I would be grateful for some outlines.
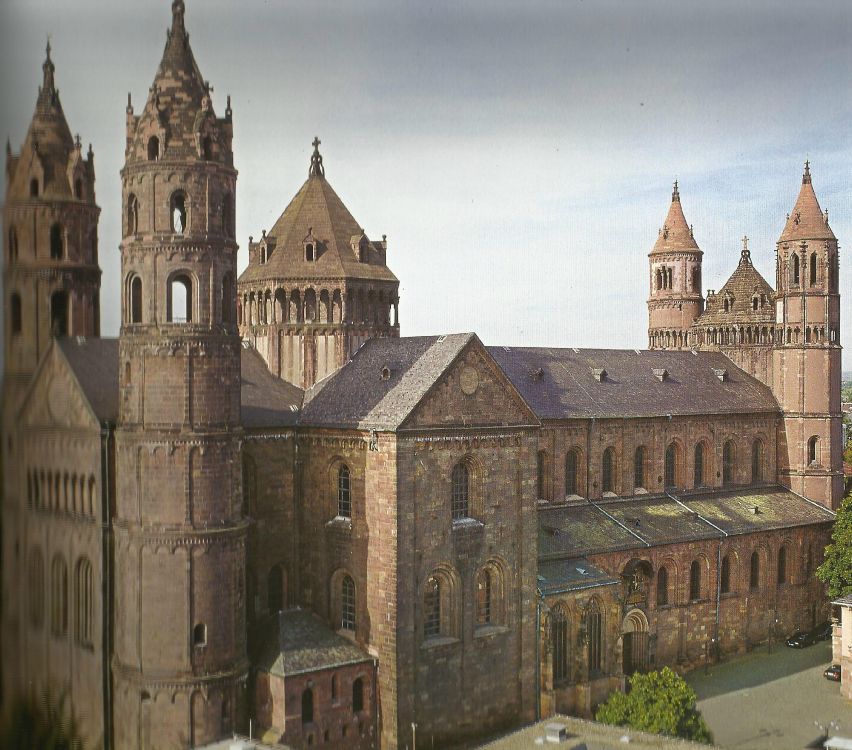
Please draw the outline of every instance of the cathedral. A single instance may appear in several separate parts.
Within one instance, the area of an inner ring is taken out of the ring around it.
[[[234,118],[229,99],[220,117],[189,44],[183,0],[174,0],[165,50],[144,104],[127,100],[122,186],[121,327],[118,339],[100,337],[98,226],[94,152],[72,137],[58,94],[49,45],[30,129],[17,153],[7,146],[3,292],[4,316],[2,567],[2,700],[29,690],[65,691],[90,747],[196,748],[239,732],[291,747],[368,748],[442,747],[561,712],[587,716],[633,672],[669,666],[683,672],[827,619],[829,606],[816,575],[842,493],[838,244],[814,191],[808,163],[789,217],[780,217],[774,287],[757,273],[745,238],[739,264],[720,291],[702,291],[702,252],[684,215],[677,182],[658,239],[649,254],[648,350],[488,347],[473,333],[400,337],[398,280],[388,266],[388,243],[368,236],[330,185],[317,138],[304,183],[270,229],[248,240],[249,266],[238,276],[235,212]]]

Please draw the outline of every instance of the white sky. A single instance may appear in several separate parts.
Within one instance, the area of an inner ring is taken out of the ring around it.
[[[659,2],[544,0],[532,2],[366,1],[187,0],[187,25],[199,67],[213,85],[216,111],[221,115],[230,92],[234,111],[238,235],[244,267],[248,237],[269,228],[307,177],[311,139],[318,134],[329,181],[372,239],[388,234],[388,263],[400,280],[402,335],[475,330],[487,344],[622,347],[646,346],[647,257],[668,208],[673,178],[679,178],[684,212],[704,253],[704,284],[718,290],[737,265],[743,233],[748,235],[755,265],[774,285],[774,247],[799,189],[803,160],[810,157],[815,190],[843,247],[852,237],[852,2],[840,1]],[[140,110],[157,68],[171,16],[169,0],[3,0],[0,10],[0,130],[18,151],[33,111],[47,32],[51,33],[58,85],[71,130],[94,144],[100,207],[103,334],[117,335],[119,314],[120,181],[127,91]],[[841,250],[842,344],[852,350],[852,260]]]

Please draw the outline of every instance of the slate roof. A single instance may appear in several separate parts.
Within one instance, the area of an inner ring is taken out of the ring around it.
[[[620,583],[618,579],[613,577],[590,563],[584,557],[565,560],[552,560],[539,562],[538,569],[537,587],[545,596],[553,594],[615,584]]]
[[[73,337],[57,339],[56,343],[69,365],[91,407],[99,421],[114,423],[118,420],[119,402],[119,340],[115,338],[93,338]]]
[[[672,200],[666,219],[652,250],[651,255],[682,251],[694,252],[701,254],[699,247],[694,238],[692,231],[685,218],[681,205],[677,182],[675,182]]]
[[[832,601],[832,604],[844,606],[852,607],[852,593],[841,597]]]
[[[731,536],[814,524],[831,523],[836,516],[833,512],[785,488],[773,486],[759,489],[747,488],[722,492],[684,493],[675,496],[680,502],[666,495],[646,496],[642,498],[616,499],[539,510],[539,561],[548,561],[580,557],[601,553],[722,537],[726,533]]]
[[[247,428],[294,426],[297,422],[304,393],[300,388],[274,376],[269,370],[264,360],[256,350],[243,347],[241,354],[241,405],[242,425]]]
[[[300,423],[308,425],[362,429],[394,430],[398,428],[469,342],[477,338],[471,333],[440,336],[396,338],[376,338],[368,340],[341,369],[306,390]],[[389,380],[382,380],[383,368],[390,369]]]
[[[792,242],[803,240],[836,239],[820,207],[812,185],[809,164],[806,162],[800,191],[793,209],[788,217],[779,240],[781,242]]]
[[[749,250],[745,245],[737,268],[720,290],[714,295],[708,295],[705,310],[694,323],[698,326],[712,324],[726,325],[757,324],[775,324],[774,290],[752,264]],[[764,305],[756,310],[752,309],[752,299],[755,294],[764,296]],[[726,312],[724,308],[726,297],[734,305]]]
[[[385,264],[385,251],[381,243],[372,243],[364,236],[368,249],[367,262],[361,262],[351,243],[363,235],[363,230],[333,189],[323,174],[312,173],[264,238],[271,252],[266,263],[251,263],[240,276],[240,283],[262,280],[346,279],[398,283],[397,278]],[[305,240],[309,234],[314,238],[318,251],[317,260],[307,261],[305,257]]]
[[[350,640],[332,631],[324,621],[309,612],[299,609],[291,609],[279,612],[278,616],[270,618],[261,637],[264,642],[257,663],[263,669],[276,676],[284,677],[365,662],[372,662],[373,658]]]
[[[778,412],[780,408],[769,388],[737,367],[721,353],[711,352],[544,348],[487,347],[491,354],[540,419],[646,417],[650,416]],[[665,369],[669,375],[661,382],[654,373],[655,369]],[[606,370],[606,377],[600,381],[595,378],[594,370]],[[714,371],[727,370],[728,377],[722,382]]]

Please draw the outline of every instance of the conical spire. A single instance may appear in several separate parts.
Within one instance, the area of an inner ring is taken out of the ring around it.
[[[322,156],[319,152],[319,146],[321,142],[319,138],[315,137],[312,143],[314,150],[311,157],[311,161],[309,171],[309,177],[324,177],[325,175]]]
[[[827,216],[822,212],[812,185],[809,161],[805,161],[801,188],[794,207],[787,220],[779,241],[784,242],[803,240],[817,240],[836,239],[828,223]]]
[[[681,204],[678,183],[675,180],[672,195],[672,201],[664,224],[660,231],[659,236],[652,251],[654,253],[663,253],[681,250],[699,250],[698,246],[694,239],[691,229],[685,218]]]

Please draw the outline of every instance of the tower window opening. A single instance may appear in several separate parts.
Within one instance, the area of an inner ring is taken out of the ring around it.
[[[83,200],[84,195],[83,194],[83,184],[82,179],[78,177],[75,181],[74,191],[75,195],[75,198],[79,200]]]
[[[222,284],[221,315],[221,319],[224,324],[230,324],[234,322],[234,310],[235,300],[233,276],[232,272],[228,272],[223,275]]]
[[[364,710],[364,683],[363,678],[358,677],[353,683],[352,688],[352,709],[354,713],[356,713]]]
[[[179,234],[184,234],[188,228],[187,213],[187,202],[186,195],[181,191],[172,194],[170,210],[172,231]]]
[[[799,285],[800,281],[800,261],[798,255],[794,253],[791,257],[791,283],[794,285]]]
[[[205,624],[199,623],[194,626],[193,631],[193,645],[196,647],[207,646],[207,629]]]
[[[222,231],[225,236],[230,238],[234,236],[232,224],[233,201],[230,193],[226,193],[223,199],[222,208]]]
[[[54,260],[62,260],[64,253],[63,230],[61,224],[52,224],[50,231],[50,257]]]
[[[30,181],[30,197],[38,197],[39,193],[39,183],[38,179],[34,178]]]
[[[813,465],[817,464],[819,461],[819,438],[816,436],[812,436],[808,442],[808,464]]]
[[[17,293],[12,293],[10,301],[10,311],[11,331],[12,335],[17,335],[21,333],[22,329],[22,307],[21,296]]]
[[[134,194],[132,194],[128,197],[127,208],[127,235],[133,235],[137,233],[138,229],[139,205],[138,200]]]
[[[155,161],[159,160],[160,152],[160,142],[158,136],[153,136],[148,140],[147,149],[147,157],[148,161]]]
[[[354,632],[356,623],[356,596],[355,583],[351,576],[347,575],[342,579],[341,594],[341,621],[340,626],[342,630]]]
[[[755,296],[752,300],[752,309],[755,311],[759,309],[759,298]]]
[[[431,576],[427,582],[426,589],[424,596],[424,638],[439,637],[441,633],[441,580],[436,576]]]
[[[695,267],[692,271],[692,290],[700,293],[701,289],[701,273],[700,268]]]
[[[13,226],[9,228],[8,237],[8,256],[10,264],[18,261],[18,241],[16,229]]]
[[[66,292],[55,292],[51,297],[50,311],[51,313],[51,334],[57,338],[69,335],[68,325],[69,321],[68,310],[68,296]]]
[[[344,518],[351,518],[352,512],[351,494],[350,471],[346,465],[341,465],[338,471],[337,494],[337,515]]]
[[[810,286],[817,286],[817,253],[812,253],[810,257]]]
[[[213,159],[212,140],[210,136],[205,136],[202,142],[202,147],[203,159],[209,161]]]
[[[142,279],[137,276],[132,279],[130,292],[131,294],[131,323],[142,323]]]
[[[177,323],[187,323],[192,322],[192,309],[193,305],[192,292],[192,281],[187,275],[181,274],[172,278],[169,284],[169,297],[167,310],[168,314],[168,322]]]

